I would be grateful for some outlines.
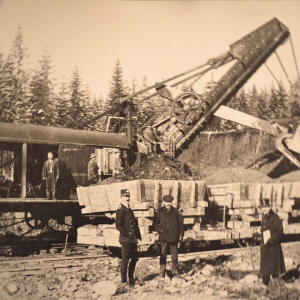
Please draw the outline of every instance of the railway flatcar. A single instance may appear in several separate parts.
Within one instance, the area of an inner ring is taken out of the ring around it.
[[[88,186],[88,162],[92,153],[96,154],[100,180],[117,172],[114,168],[113,162],[115,150],[121,150],[123,163],[127,165],[127,151],[129,147],[126,138],[119,134],[78,130],[46,126],[6,123],[0,122],[0,212],[25,212],[28,219],[35,220],[34,224],[42,224],[38,220],[44,224],[51,218],[61,218],[81,212],[77,199],[76,186]],[[42,179],[42,170],[48,151],[52,151],[60,169],[60,176],[57,182],[57,200],[47,200],[45,193],[45,183]]]

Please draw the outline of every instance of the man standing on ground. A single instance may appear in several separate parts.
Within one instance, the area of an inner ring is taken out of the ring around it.
[[[94,153],[93,152],[90,156],[90,160],[88,164],[88,180],[90,185],[98,182],[98,167],[96,161],[96,154]]]
[[[160,270],[159,272],[161,277],[165,277],[166,267],[166,263],[168,251],[170,248],[172,263],[172,276],[178,275],[178,252],[177,250],[178,242],[183,240],[184,230],[182,219],[177,208],[172,207],[172,202],[174,199],[172,196],[166,195],[163,198],[164,207],[159,208],[155,215],[153,223],[154,228],[159,234],[159,240],[161,247],[160,266]]]
[[[60,173],[57,162],[53,160],[53,152],[51,151],[49,152],[48,153],[48,160],[46,160],[43,167],[42,174],[43,180],[47,181],[46,182],[46,190],[47,200],[51,200],[53,196],[53,200],[57,200],[56,195],[56,181],[58,180]]]
[[[127,271],[128,269],[129,285],[134,285],[134,277],[133,277],[136,264],[138,260],[137,241],[138,239],[141,240],[141,236],[137,220],[134,215],[130,207],[130,194],[128,189],[122,189],[121,192],[121,203],[119,208],[116,213],[116,228],[120,233],[119,237],[119,241],[122,247],[122,256],[121,275],[121,279],[123,284],[127,283]]]
[[[262,238],[261,253],[260,273],[262,276],[263,284],[268,285],[271,276],[275,278],[282,274],[286,272],[283,254],[281,246],[281,240],[283,236],[283,228],[282,223],[278,215],[273,211],[276,209],[271,207],[268,212],[268,213],[264,215],[262,220],[261,227]]]

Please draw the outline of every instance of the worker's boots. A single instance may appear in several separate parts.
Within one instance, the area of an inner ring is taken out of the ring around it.
[[[46,193],[47,199],[47,200],[51,200],[51,193],[47,191]]]
[[[58,200],[56,196],[56,192],[54,191],[52,191],[53,199],[54,200]]]

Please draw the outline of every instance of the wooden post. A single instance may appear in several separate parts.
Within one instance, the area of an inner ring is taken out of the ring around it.
[[[26,199],[26,180],[27,162],[27,143],[23,143],[22,148],[22,156],[21,173],[21,197],[22,199]]]
[[[158,209],[160,205],[159,204],[159,198],[160,184],[158,180],[155,183],[154,199],[154,208],[157,209]]]
[[[125,110],[125,115],[127,131],[127,138],[130,149],[129,154],[129,165],[130,167],[133,163],[133,141],[132,122],[132,104],[128,102]]]

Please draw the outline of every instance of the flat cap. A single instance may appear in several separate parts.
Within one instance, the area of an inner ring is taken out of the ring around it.
[[[164,197],[163,195],[163,201],[166,202],[172,202],[174,199],[174,197],[169,195],[165,195]]]
[[[130,197],[130,191],[127,189],[121,189],[121,194],[120,192],[121,196],[127,197]]]
[[[91,159],[96,157],[96,154],[94,153],[93,152],[90,156]]]

